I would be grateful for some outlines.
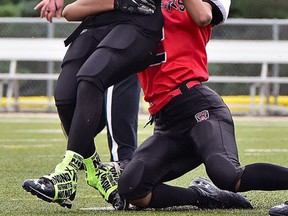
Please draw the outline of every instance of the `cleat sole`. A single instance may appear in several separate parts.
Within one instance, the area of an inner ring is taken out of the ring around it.
[[[25,181],[22,185],[22,188],[26,191],[30,193],[34,196],[35,196],[40,199],[46,202],[53,203],[53,202],[58,204],[62,207],[70,209],[72,208],[72,200],[68,199],[64,201],[61,202],[53,201],[53,198],[46,195],[42,193],[37,190],[36,190],[32,187]]]
[[[28,193],[29,192],[33,195],[38,197],[38,198],[43,200],[44,201],[51,203],[53,200],[53,198],[47,196],[36,190],[32,187],[29,185],[25,184],[25,181],[22,186],[24,190],[25,189]]]

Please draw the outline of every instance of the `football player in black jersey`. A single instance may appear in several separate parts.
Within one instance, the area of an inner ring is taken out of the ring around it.
[[[154,2],[147,0],[107,0],[103,1],[79,0],[65,7],[63,14],[67,20],[76,20],[72,11],[77,10],[77,19],[83,21],[65,41],[65,46],[70,45],[61,65],[62,70],[58,79],[55,92],[55,101],[58,113],[64,128],[68,133],[67,150],[62,162],[58,164],[52,173],[36,179],[29,179],[23,182],[23,188],[45,201],[57,203],[64,207],[71,207],[76,194],[77,182],[77,172],[83,163],[86,173],[86,180],[89,185],[97,189],[107,202],[112,203],[115,208],[121,209],[124,205],[117,192],[117,184],[120,172],[120,168],[117,163],[101,163],[94,141],[95,135],[101,131],[105,122],[104,107],[104,93],[107,88],[118,83],[131,75],[148,67],[155,60],[156,49],[160,41],[163,23],[163,19],[159,0]],[[63,7],[63,0],[43,0],[35,8],[41,10],[41,16],[51,22],[55,12],[58,17]],[[87,18],[81,17],[81,11],[86,8],[91,12]]]

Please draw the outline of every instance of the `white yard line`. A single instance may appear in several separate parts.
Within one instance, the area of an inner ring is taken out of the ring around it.
[[[247,156],[267,155],[276,154],[282,154],[284,153],[286,155],[288,151],[288,149],[247,149],[244,151],[244,155]]]
[[[25,142],[33,143],[38,142],[39,144],[39,142],[43,143],[58,142],[65,140],[65,138],[61,139],[0,139],[0,143],[21,142],[21,143],[23,142],[27,143]]]
[[[91,207],[89,208],[80,208],[80,210],[89,211],[114,211],[116,210],[112,207]]]
[[[245,152],[248,153],[281,153],[288,152],[288,149],[246,149]]]

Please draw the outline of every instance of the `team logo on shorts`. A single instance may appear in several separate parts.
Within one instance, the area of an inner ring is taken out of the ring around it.
[[[195,113],[195,118],[197,121],[199,123],[205,120],[209,119],[209,114],[208,110],[204,110],[200,112],[196,114]]]

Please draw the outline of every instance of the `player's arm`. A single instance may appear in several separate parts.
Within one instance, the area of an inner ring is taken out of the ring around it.
[[[189,14],[192,18],[198,25],[203,27],[211,23],[215,25],[221,24],[221,23],[225,22],[228,16],[231,2],[231,0],[184,0],[184,3],[187,10]]]
[[[63,9],[62,16],[69,21],[80,21],[84,18],[90,15],[96,14],[114,9],[114,0],[78,0],[68,5]]]
[[[131,13],[137,13],[147,15],[153,14],[156,8],[154,4],[154,0],[94,0],[78,0],[66,6],[62,14],[63,7],[64,3],[64,0],[43,0],[37,4],[34,9],[37,10],[41,9],[40,14],[41,19],[45,17],[47,21],[52,22],[53,17],[55,16],[59,19],[62,15],[68,20],[73,21],[77,21],[81,20],[87,16],[96,14],[110,10],[120,10],[124,12]]]
[[[206,26],[210,24],[212,20],[212,9],[211,5],[201,0],[184,0],[184,2],[186,9],[188,13],[194,21],[198,26],[202,27]]]
[[[227,20],[231,3],[231,0],[203,0],[203,2],[206,2],[210,4],[212,8],[212,24],[216,25],[224,23]]]
[[[154,0],[98,0],[78,0],[70,4],[65,7],[62,14],[68,21],[79,21],[88,16],[111,10],[120,10],[124,12],[131,13],[137,13],[147,15],[153,14],[156,8],[154,4]]]

